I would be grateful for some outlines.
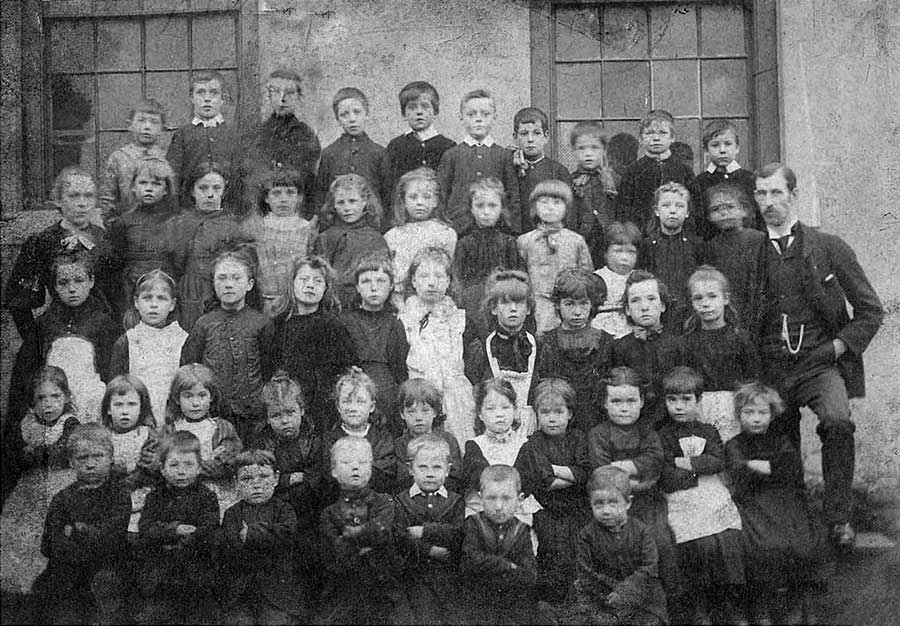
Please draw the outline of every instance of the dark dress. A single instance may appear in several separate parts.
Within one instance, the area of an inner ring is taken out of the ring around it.
[[[541,431],[534,432],[520,449],[515,465],[522,477],[523,491],[526,495],[533,494],[543,509],[534,513],[533,524],[538,539],[539,593],[549,601],[558,602],[563,600],[575,577],[573,539],[577,533],[590,519],[584,487],[591,470],[586,434],[570,426],[562,436],[550,436]],[[561,489],[550,489],[556,477],[551,465],[567,466],[572,472],[576,483]]]
[[[696,370],[704,379],[704,391],[733,391],[738,383],[754,380],[760,375],[760,360],[755,343],[748,332],[727,323],[724,327],[718,329],[704,330],[698,327],[691,330],[678,339],[678,362]]]
[[[237,166],[240,144],[236,128],[230,122],[224,121],[214,126],[207,127],[202,124],[187,123],[174,131],[166,154],[166,158],[176,175],[180,185],[179,198],[182,206],[190,206],[191,190],[186,187],[186,183],[200,164],[206,162],[215,162],[226,168]],[[226,176],[226,205],[236,205],[240,202],[242,191],[242,181],[236,168]]]
[[[573,190],[573,206],[566,216],[566,227],[582,236],[587,243],[595,267],[602,267],[606,264],[605,259],[606,248],[604,235],[606,227],[616,220],[617,193],[614,175],[611,170],[601,168],[588,170],[578,167],[571,174]]]
[[[402,175],[414,169],[425,167],[436,171],[439,165],[444,152],[456,145],[454,141],[440,134],[421,142],[414,132],[409,132],[392,139],[386,147],[382,177],[383,181],[385,206],[390,206],[399,180]],[[446,195],[447,191],[442,192]]]
[[[318,524],[318,514],[321,508],[319,497],[321,485],[327,465],[323,465],[324,459],[323,442],[310,423],[305,421],[301,423],[299,435],[294,439],[283,438],[267,427],[263,432],[259,442],[260,448],[271,451],[275,455],[276,468],[280,475],[275,494],[292,506],[296,515],[299,532],[313,532]],[[304,476],[302,481],[291,485],[290,480],[291,473],[302,472]]]
[[[707,242],[707,262],[723,273],[728,280],[730,291],[730,305],[737,314],[737,321],[742,327],[747,328],[752,318],[749,308],[754,291],[759,282],[758,274],[759,270],[758,261],[763,246],[768,244],[768,238],[765,233],[751,228],[731,231],[720,232]]]
[[[358,300],[358,293],[356,289],[355,270],[361,258],[371,254],[380,253],[389,256],[388,246],[380,232],[368,224],[368,218],[364,217],[356,222],[349,224],[338,221],[316,237],[312,245],[312,252],[326,259],[334,270],[337,277],[335,289],[343,308],[349,309],[354,302]]]
[[[655,223],[653,198],[657,189],[663,184],[669,182],[677,182],[689,188],[694,176],[693,172],[689,167],[673,156],[662,160],[657,160],[644,155],[625,169],[620,187],[619,208],[619,217],[621,221],[632,221],[646,234],[652,229]]]
[[[639,373],[647,386],[642,414],[642,419],[647,419],[656,424],[660,424],[666,415],[662,390],[662,378],[677,364],[679,346],[676,337],[665,328],[660,332],[649,332],[645,339],[639,339],[633,332],[613,341],[610,367],[627,366]]]
[[[687,284],[688,280],[695,270],[705,262],[705,243],[697,236],[684,231],[674,235],[667,235],[658,228],[643,240],[638,250],[636,268],[650,271],[668,287],[669,299],[664,323],[676,336],[682,333],[684,324],[692,312],[691,299]]]

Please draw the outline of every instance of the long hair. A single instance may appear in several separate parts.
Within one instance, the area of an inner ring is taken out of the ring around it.
[[[209,392],[211,398],[209,416],[215,417],[220,415],[221,403],[221,393],[213,370],[205,365],[198,363],[194,363],[181,366],[177,371],[170,386],[166,407],[165,424],[172,424],[179,419],[184,419],[180,404],[180,394],[184,391],[190,390],[194,385],[199,384]]]
[[[357,174],[345,174],[336,177],[330,185],[320,213],[323,225],[326,228],[334,224],[338,218],[335,207],[335,195],[338,190],[352,190],[357,191],[364,203],[364,210],[361,218],[369,226],[376,229],[380,228],[382,216],[382,208],[380,200],[367,179]]]
[[[341,309],[341,305],[335,291],[336,279],[336,273],[328,262],[322,256],[311,255],[295,259],[291,273],[291,279],[288,283],[286,294],[280,296],[273,308],[274,317],[284,316],[289,318],[297,314],[294,283],[299,270],[304,267],[308,267],[321,273],[325,282],[325,290],[318,310],[339,313]]]
[[[436,206],[429,218],[444,223],[444,197],[435,171],[429,168],[422,167],[407,172],[401,176],[396,185],[393,195],[393,217],[395,226],[401,226],[408,221],[405,198],[407,189],[413,182],[420,181],[425,182],[433,188],[437,201]]]
[[[512,270],[500,269],[492,272],[485,281],[484,295],[480,304],[481,310],[485,320],[495,320],[492,310],[499,302],[526,302],[530,312],[533,313],[535,309],[535,302],[529,276],[526,272],[519,270]]]
[[[74,400],[65,371],[58,367],[50,365],[45,365],[38,370],[31,379],[29,387],[30,391],[29,404],[33,409],[34,403],[34,397],[37,390],[40,385],[46,383],[52,384],[59,388],[63,393],[65,398],[62,415],[76,412],[76,406]]]
[[[153,412],[148,389],[141,379],[131,374],[127,373],[115,377],[107,384],[101,405],[101,423],[108,428],[113,429],[110,413],[110,407],[113,396],[120,395],[133,391],[138,394],[140,405],[139,417],[135,427],[143,425],[155,430],[156,422]]]
[[[432,261],[439,264],[445,268],[449,281],[447,293],[450,297],[454,297],[457,292],[457,282],[451,255],[444,249],[437,246],[429,246],[416,253],[410,265],[405,286],[405,293],[415,293],[413,282],[416,273],[421,265],[427,261]]]
[[[233,261],[244,267],[249,279],[253,280],[254,284],[246,294],[245,305],[260,311],[262,299],[260,295],[258,282],[256,279],[259,273],[259,264],[255,247],[249,242],[228,240],[223,243],[212,265],[212,278],[214,283],[215,270],[224,261]],[[207,311],[214,309],[218,301],[216,297],[213,302],[207,302],[205,307]]]

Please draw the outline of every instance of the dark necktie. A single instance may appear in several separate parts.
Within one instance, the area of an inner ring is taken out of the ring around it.
[[[789,246],[789,242],[791,235],[790,234],[777,238],[773,238],[773,240],[778,245],[779,253],[783,255]]]

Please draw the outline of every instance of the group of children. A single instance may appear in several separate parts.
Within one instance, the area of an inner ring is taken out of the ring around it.
[[[382,149],[364,134],[369,102],[357,88],[340,89],[332,107],[345,134],[322,152],[318,175],[305,162],[318,159],[316,135],[294,115],[301,84],[294,74],[278,71],[268,81],[273,113],[251,151],[268,170],[228,162],[220,75],[200,74],[192,81],[193,124],[179,131],[165,161],[152,152],[164,121],[161,110],[141,105],[131,115],[135,143],[109,162],[120,184],[100,190],[106,230],[93,219],[98,194],[92,176],[77,167],[61,171],[52,193],[63,220],[27,241],[11,275],[7,303],[24,342],[14,368],[3,475],[21,474],[4,507],[3,533],[44,524],[40,547],[48,566],[35,584],[58,620],[133,618],[143,623],[213,619],[274,623],[315,618],[326,623],[388,622],[421,623],[567,621],[578,623],[667,623],[671,611],[698,620],[769,621],[775,590],[787,588],[790,608],[803,611],[812,565],[821,553],[818,528],[806,512],[799,452],[767,427],[782,409],[777,392],[758,383],[760,364],[752,333],[756,259],[766,236],[752,227],[747,172],[737,165],[738,131],[726,120],[710,122],[703,137],[711,167],[699,177],[671,156],[673,118],[653,110],[639,124],[644,155],[619,175],[607,165],[605,136],[597,123],[579,123],[569,137],[579,166],[570,174],[543,153],[550,132],[546,115],[525,108],[514,117],[516,151],[500,147],[490,134],[495,102],[483,89],[465,94],[459,110],[467,135],[458,146],[433,130],[439,95],[428,82],[409,83],[400,93],[401,110],[411,130]],[[50,308],[34,318],[47,290]]]

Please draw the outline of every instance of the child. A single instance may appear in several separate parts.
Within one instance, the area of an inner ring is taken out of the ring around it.
[[[321,211],[322,223],[326,229],[314,240],[312,248],[314,253],[326,259],[337,274],[338,284],[337,294],[343,308],[349,308],[356,294],[353,272],[360,259],[367,254],[388,252],[388,245],[379,230],[382,211],[380,201],[374,189],[362,176],[355,174],[344,174],[336,177],[330,185]]]
[[[108,225],[111,221],[133,210],[141,203],[134,185],[137,175],[138,166],[144,161],[148,159],[166,162],[166,156],[159,144],[165,124],[165,113],[160,103],[153,99],[143,99],[134,104],[129,114],[129,131],[131,135],[131,142],[111,153],[108,159],[100,184],[100,205],[103,223]]]
[[[414,258],[410,267],[410,282],[415,294],[409,297],[399,318],[403,324],[410,347],[407,362],[410,377],[424,378],[436,386],[444,395],[445,429],[455,436],[461,447],[474,435],[474,404],[471,384],[464,374],[463,351],[463,335],[466,323],[465,312],[457,307],[447,292],[451,284],[452,260],[443,248],[429,247],[420,251]]]
[[[382,172],[385,148],[371,140],[366,133],[366,125],[369,115],[369,100],[362,91],[353,87],[345,87],[338,90],[332,101],[332,108],[334,115],[342,130],[341,136],[333,143],[323,150],[315,182],[314,209],[317,213],[324,204],[326,194],[332,182],[337,176],[354,173],[365,177],[378,200],[384,199],[387,191],[382,188]]]
[[[613,465],[627,472],[635,495],[633,499],[634,516],[649,527],[649,531],[655,540],[659,554],[659,573],[668,594],[675,595],[678,585],[678,569],[670,530],[667,524],[666,501],[657,485],[664,459],[661,440],[648,419],[640,419],[645,397],[643,381],[635,370],[627,367],[614,367],[602,383],[605,407],[608,419],[591,429],[588,434],[588,441],[591,466]]]
[[[519,472],[507,464],[492,464],[478,473],[478,496],[484,503],[484,510],[467,518],[464,524],[461,570],[467,584],[466,600],[475,618],[472,623],[513,624],[538,623],[535,590],[538,568],[532,548],[529,525],[518,518],[517,512],[524,499]]]
[[[502,228],[509,221],[504,214],[504,189],[501,182],[495,178],[482,178],[471,184],[469,190],[469,204],[474,221],[474,228],[460,239],[454,256],[455,272],[461,282],[460,302],[470,319],[477,317],[484,293],[484,284],[489,275],[496,269],[524,269],[516,244],[516,239]]]
[[[343,436],[330,446],[331,474],[340,488],[340,496],[322,512],[320,519],[320,534],[322,538],[322,561],[325,565],[326,589],[321,604],[323,611],[316,624],[387,623],[392,620],[400,595],[395,576],[393,534],[394,509],[390,497],[367,486],[372,473],[372,447],[365,439],[354,436]]]
[[[659,223],[643,241],[638,251],[637,267],[654,273],[669,287],[668,326],[675,334],[681,334],[685,322],[690,313],[690,298],[687,292],[687,280],[694,270],[704,262],[705,244],[700,238],[684,230],[684,223],[688,216],[690,197],[685,187],[679,183],[669,182],[658,188],[654,199],[655,211]]]
[[[517,234],[522,232],[522,225],[517,173],[512,160],[512,154],[494,141],[491,132],[495,111],[493,96],[487,90],[477,89],[464,94],[460,104],[460,118],[466,132],[463,142],[447,150],[442,157],[438,169],[439,186],[447,196],[447,219],[460,237],[473,227],[473,219],[469,211],[468,200],[469,186],[478,178],[493,177],[501,181],[506,192],[512,231]]]
[[[592,326],[608,333],[616,340],[631,332],[624,308],[623,298],[626,281],[636,264],[638,248],[642,239],[640,232],[636,226],[630,222],[614,222],[607,227],[605,234],[605,266],[595,272],[604,281],[606,288],[606,299],[591,322]]]
[[[397,318],[395,309],[389,299],[394,287],[393,262],[385,255],[369,255],[359,260],[354,272],[358,304],[343,312],[340,319],[349,334],[354,345],[362,368],[374,381],[378,390],[376,397],[376,408],[386,421],[385,425],[394,435],[399,432],[400,421],[397,417],[397,387],[409,377],[406,363],[409,349],[403,325]]]
[[[520,201],[528,198],[536,185],[545,180],[561,180],[571,185],[571,177],[565,167],[545,154],[545,147],[550,138],[550,130],[549,121],[545,113],[538,108],[527,107],[518,111],[513,118],[513,138],[517,148],[513,160],[517,170]],[[535,226],[528,211],[522,206],[521,217],[521,232],[527,232]]]
[[[151,491],[147,496],[139,523],[139,531],[135,544],[136,553],[141,561],[138,586],[143,600],[143,608],[135,617],[138,623],[149,624],[175,620],[204,622],[209,619],[204,610],[210,608],[213,583],[217,569],[212,562],[211,550],[219,525],[219,504],[213,491],[198,480],[201,472],[201,443],[192,432],[177,431],[162,440],[159,457],[164,484]]]
[[[752,171],[744,169],[736,160],[740,147],[738,132],[734,123],[726,119],[718,119],[709,122],[704,128],[701,140],[709,164],[693,181],[690,187],[691,195],[695,202],[694,224],[696,234],[707,241],[716,235],[717,229],[707,218],[711,204],[707,204],[707,192],[713,186],[724,183],[731,184],[742,190],[748,197],[752,197],[755,190],[755,176]],[[747,216],[752,224],[761,224],[759,230],[764,231],[764,224],[753,217],[757,214],[754,208]]]
[[[725,453],[721,438],[714,427],[701,421],[701,398],[703,394],[703,377],[689,367],[679,366],[670,371],[663,380],[668,420],[659,431],[664,453],[664,463],[659,484],[666,497],[668,510],[667,519],[674,536],[680,568],[691,590],[692,622],[700,624],[711,623],[710,612],[719,605],[724,613],[719,618],[730,621],[740,617],[737,602],[744,583],[740,516],[728,490],[719,475],[725,468]]]
[[[396,185],[393,204],[394,212],[394,227],[385,234],[385,239],[394,261],[395,293],[393,298],[396,308],[402,311],[405,300],[411,294],[404,291],[410,265],[414,257],[422,250],[429,247],[441,247],[453,258],[457,243],[457,233],[443,221],[443,213],[440,188],[434,171],[426,168],[418,168],[402,175]]]
[[[371,421],[375,406],[374,398],[377,391],[373,382],[360,368],[354,366],[338,379],[334,389],[334,399],[341,421],[324,434],[323,446],[325,450],[330,450],[332,444],[342,437],[349,436],[365,439],[369,442],[372,452],[372,465],[371,487],[378,492],[390,494],[395,492],[396,474],[396,460],[393,441],[389,432]]]
[[[404,86],[399,93],[399,101],[401,113],[410,128],[408,132],[393,139],[386,148],[382,175],[385,205],[397,188],[399,179],[406,173],[419,168],[427,168],[433,171],[437,170],[444,152],[456,145],[454,141],[438,133],[433,124],[439,112],[440,104],[438,92],[429,82],[415,81]]]
[[[412,440],[427,435],[433,435],[445,441],[447,445],[449,466],[445,477],[447,486],[451,491],[460,492],[464,486],[461,480],[463,465],[459,444],[452,434],[444,430],[443,398],[439,389],[427,380],[420,378],[412,378],[400,385],[397,396],[401,417],[405,425],[404,434],[394,439],[394,451],[398,463],[397,476],[397,487],[402,490],[410,487],[414,477],[410,471],[408,449]]]
[[[770,430],[770,423],[782,413],[784,405],[776,390],[756,382],[740,386],[734,395],[735,411],[743,431],[725,445],[729,471],[732,479],[734,499],[740,512],[743,526],[746,574],[752,613],[751,618],[754,623],[771,623],[772,597],[778,587],[787,587],[789,604],[794,614],[808,611],[808,593],[822,577],[819,571],[824,550],[822,529],[813,521],[808,510],[801,458],[786,436],[775,434]],[[815,618],[807,613],[805,623],[815,623]]]
[[[214,371],[222,392],[221,417],[233,419],[241,437],[251,443],[264,426],[264,411],[259,396],[263,383],[274,369],[275,331],[271,321],[247,302],[255,296],[256,258],[251,246],[244,246],[218,254],[212,267],[213,284],[218,306],[197,320],[182,348],[180,364],[202,363]]]
[[[306,621],[306,605],[296,578],[293,559],[295,542],[296,520],[293,508],[281,499],[272,497],[280,478],[273,453],[263,450],[248,450],[240,454],[235,461],[236,471],[235,481],[241,500],[225,511],[218,539],[219,559],[227,600],[221,608],[225,611],[229,623],[269,623],[288,624],[293,620]]]
[[[665,311],[668,294],[665,284],[647,271],[635,270],[627,278],[623,298],[626,313],[632,325],[630,333],[614,341],[611,350],[611,367],[625,366],[634,369],[649,386],[646,392],[644,415],[653,423],[659,423],[665,416],[661,393],[661,377],[677,363],[678,353],[678,344],[675,337],[663,327],[661,317]]]
[[[620,188],[620,205],[619,212],[621,221],[630,221],[636,224],[644,234],[649,234],[653,226],[654,194],[659,187],[668,182],[676,182],[687,187],[693,179],[693,171],[672,155],[670,148],[674,139],[674,119],[670,113],[664,110],[658,109],[649,111],[640,121],[638,128],[641,146],[645,154],[626,169]]]
[[[760,360],[755,343],[747,331],[736,327],[729,321],[729,303],[730,293],[727,279],[722,273],[710,266],[701,266],[689,279],[688,284],[695,313],[688,330],[678,341],[680,354],[678,360],[696,370],[704,379],[704,391],[700,421],[714,426],[725,443],[741,430],[734,420],[733,405],[733,391],[738,384],[756,379],[760,373]]]
[[[564,600],[575,573],[573,565],[574,549],[572,539],[588,520],[582,490],[591,469],[585,432],[570,426],[576,404],[575,390],[566,382],[558,378],[546,378],[539,383],[535,391],[534,402],[539,428],[521,447],[514,465],[522,475],[524,493],[534,495],[542,508],[534,514],[534,529],[538,538],[539,593],[547,601],[558,603]]]
[[[753,228],[744,228],[745,219],[756,212],[755,206],[743,189],[730,181],[710,186],[703,197],[707,204],[709,228],[715,232],[707,243],[707,263],[724,273],[731,287],[731,304],[737,315],[738,322],[745,327],[749,326],[753,313],[749,310],[755,288],[761,283],[758,276],[760,255],[768,239],[765,233]]]
[[[156,424],[152,411],[148,389],[138,377],[127,373],[114,377],[107,386],[101,407],[101,421],[109,432],[113,448],[112,475],[128,491],[151,485],[155,480],[159,468],[157,456],[159,441]]]
[[[337,422],[331,391],[337,379],[346,368],[358,362],[358,357],[351,337],[337,316],[335,309],[339,310],[339,304],[334,294],[335,274],[327,262],[319,256],[307,256],[294,262],[287,294],[276,310],[276,338],[274,359],[277,367],[284,369],[291,378],[299,383],[307,401],[308,414],[321,437]]]
[[[263,178],[257,211],[249,216],[243,224],[244,234],[253,240],[259,262],[258,286],[263,303],[263,312],[273,318],[276,304],[286,296],[293,262],[309,253],[315,234],[316,222],[304,219],[299,213],[303,199],[301,189],[303,182],[299,171],[277,168]]]
[[[404,585],[412,613],[410,623],[433,624],[447,624],[462,623],[462,601],[456,578],[461,549],[465,502],[459,494],[444,485],[453,464],[451,448],[447,439],[436,434],[421,434],[410,440],[402,456],[408,459],[408,467],[413,479],[412,485],[399,491],[394,499],[394,535],[400,555],[405,559],[405,576]]]
[[[146,385],[150,395],[152,413],[159,429],[163,425],[168,394],[171,383],[179,364],[181,350],[188,335],[174,317],[177,303],[175,280],[158,268],[139,277],[135,286],[133,305],[140,319],[137,325],[129,329],[115,341],[111,353],[109,371],[111,377],[129,373],[139,378]]]
[[[47,612],[44,617],[50,623],[82,623],[86,622],[113,623],[123,618],[118,611],[124,599],[124,582],[120,577],[131,504],[128,494],[109,478],[113,452],[108,433],[98,423],[76,427],[67,443],[70,464],[76,475],[75,483],[56,494],[50,503],[43,529],[41,552],[48,560],[46,569],[37,585],[42,592]]]
[[[588,245],[594,265],[600,265],[606,245],[603,238],[605,229],[613,222],[616,199],[618,195],[614,173],[608,165],[606,149],[606,138],[600,125],[593,121],[577,123],[570,134],[570,143],[577,165],[571,176],[573,182],[574,200],[572,210],[567,213],[566,227],[582,235]]]
[[[473,384],[497,377],[508,380],[516,392],[517,402],[517,421],[522,432],[526,437],[536,430],[536,422],[530,399],[538,378],[537,372],[541,364],[540,347],[533,334],[526,329],[530,314],[534,309],[534,301],[527,276],[524,272],[512,270],[497,270],[488,277],[485,296],[482,302],[482,312],[484,319],[490,320],[490,331],[485,338],[473,332],[467,333],[466,351],[464,357],[466,375]]]
[[[659,579],[657,549],[651,531],[640,521],[628,513],[632,503],[632,483],[627,472],[618,467],[608,465],[594,470],[587,485],[587,489],[593,520],[579,532],[575,541],[577,576],[574,588],[577,607],[589,623],[668,624],[665,593]]]
[[[189,333],[199,317],[211,309],[215,301],[215,289],[213,283],[213,263],[225,245],[233,244],[240,239],[241,227],[238,219],[230,207],[223,207],[222,202],[228,186],[225,166],[214,162],[202,162],[184,182],[186,188],[190,189],[194,202],[194,210],[180,216],[173,221],[172,266],[179,284],[179,323]]]
[[[587,245],[582,236],[564,227],[565,216],[572,208],[573,196],[568,184],[558,180],[547,180],[538,184],[529,198],[532,216],[537,218],[538,224],[533,230],[518,237],[517,244],[519,251],[527,266],[536,302],[535,316],[538,336],[558,325],[559,320],[550,297],[557,274],[566,266],[574,266],[593,271],[593,265]]]
[[[31,404],[20,423],[18,434],[21,440],[21,460],[25,467],[41,467],[51,469],[61,469],[66,467],[68,454],[65,449],[67,439],[72,430],[81,423],[75,412],[72,395],[65,372],[61,368],[49,365],[40,368],[31,381]]]
[[[597,275],[582,269],[570,268],[562,270],[557,278],[551,296],[562,324],[544,334],[541,343],[541,357],[538,369],[538,379],[552,377],[564,379],[574,388],[575,398],[572,408],[572,427],[585,433],[598,423],[600,418],[598,390],[600,381],[609,369],[610,355],[613,338],[608,334],[591,326],[591,320],[605,296],[605,285]]]
[[[134,165],[134,175],[131,187],[134,191],[135,203],[133,209],[117,218],[108,225],[110,242],[120,255],[122,265],[121,274],[121,285],[116,304],[119,310],[126,311],[131,303],[135,283],[138,277],[154,269],[170,270],[170,259],[173,231],[172,226],[175,213],[174,194],[176,188],[174,174],[168,163],[160,159],[146,159]]]
[[[200,70],[191,75],[190,98],[193,111],[191,122],[175,129],[166,154],[166,159],[172,167],[181,186],[179,192],[181,205],[189,205],[192,188],[184,184],[202,162],[215,162],[225,164],[235,164],[239,148],[239,140],[235,127],[226,120],[222,113],[225,98],[229,95],[224,77],[217,70]],[[239,175],[236,170],[225,175],[232,183],[227,191],[228,205],[235,206],[240,202],[241,190],[234,188],[241,183]]]

